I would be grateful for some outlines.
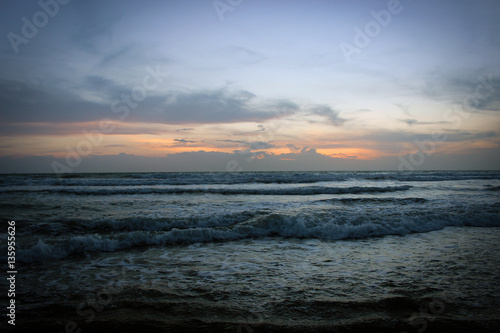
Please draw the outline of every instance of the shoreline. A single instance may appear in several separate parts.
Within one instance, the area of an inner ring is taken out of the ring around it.
[[[312,320],[305,322],[287,319],[264,320],[255,322],[235,319],[231,320],[226,320],[187,318],[180,319],[168,318],[165,313],[149,308],[138,309],[134,308],[125,308],[108,310],[105,315],[100,315],[98,319],[87,324],[70,312],[62,313],[60,308],[52,308],[52,310],[40,312],[30,320],[22,320],[14,327],[5,323],[0,326],[3,332],[78,332],[82,333],[89,332],[97,333],[118,332],[197,332],[274,332],[278,333],[285,332],[291,333],[308,332],[381,332],[399,333],[424,332],[430,333],[447,332],[479,332],[490,333],[497,332],[500,327],[500,318],[479,318],[475,319],[457,318],[452,318],[448,315],[442,315],[431,318],[423,315],[416,324],[412,325],[408,323],[409,316],[395,317],[386,317],[379,315],[366,315],[349,319],[316,322]]]

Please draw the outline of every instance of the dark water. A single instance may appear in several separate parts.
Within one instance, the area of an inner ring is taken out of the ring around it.
[[[500,292],[497,285],[500,280],[500,172],[286,172],[282,173],[221,173],[77,174],[62,178],[50,175],[4,175],[0,177],[0,215],[3,221],[16,220],[18,311],[28,327],[64,331],[67,322],[74,322],[82,331],[109,330],[115,328],[147,326],[148,330],[235,331],[308,331],[341,329],[421,332],[447,328],[493,330],[500,322]],[[0,247],[2,259],[6,260],[5,234]],[[4,279],[0,287],[9,289]]]

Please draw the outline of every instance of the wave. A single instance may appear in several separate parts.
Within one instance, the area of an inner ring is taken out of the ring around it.
[[[227,185],[234,184],[300,184],[324,182],[343,182],[355,180],[380,182],[387,181],[409,182],[465,180],[500,180],[500,173],[491,171],[435,171],[403,172],[388,171],[384,172],[231,172],[199,172],[177,173],[100,173],[78,174],[67,174],[60,176],[49,174],[30,174],[0,175],[0,187],[15,186],[139,186],[166,185],[196,185],[223,184]]]
[[[408,182],[432,182],[445,181],[468,180],[500,180],[500,173],[493,171],[416,171],[414,172],[391,172],[367,174],[361,178],[368,180],[392,180]]]
[[[374,237],[389,235],[404,235],[439,230],[446,227],[455,226],[500,227],[500,216],[497,211],[483,212],[473,209],[459,215],[448,212],[425,211],[418,213],[414,212],[406,213],[399,209],[377,214],[370,210],[360,215],[352,214],[352,211],[332,211],[328,214],[322,213],[315,213],[291,215],[277,213],[265,214],[248,213],[243,219],[218,221],[214,220],[183,226],[162,227],[159,220],[158,224],[146,223],[142,225],[145,230],[124,230],[106,234],[98,233],[95,229],[93,234],[75,235],[64,238],[39,238],[36,243],[17,251],[19,261],[26,263],[64,258],[72,255],[93,252],[110,252],[124,250],[139,246],[164,246],[205,242],[221,242],[252,238],[278,237],[313,238],[328,241]],[[132,229],[140,229],[142,223],[138,222]]]
[[[337,203],[337,202],[345,204],[370,203],[375,203],[373,204],[382,203],[399,204],[401,205],[415,203],[424,203],[428,201],[428,199],[418,197],[400,198],[389,197],[387,198],[335,198],[331,199],[317,200],[320,202],[324,202]]]
[[[54,221],[39,223],[29,226],[30,234],[56,235],[76,233],[97,233],[102,234],[118,232],[143,231],[169,231],[175,228],[180,229],[184,229],[202,227],[219,227],[228,226],[246,221],[253,217],[267,214],[263,211],[243,211],[232,213],[219,215],[195,216],[180,217],[176,218],[170,217],[127,217],[118,219],[108,218],[102,218],[94,220],[82,219],[59,219]]]
[[[69,194],[80,195],[111,195],[134,194],[210,194],[233,195],[305,195],[328,194],[349,194],[372,193],[379,193],[401,191],[405,191],[413,187],[408,185],[401,186],[371,187],[363,187],[359,186],[349,187],[334,187],[314,186],[279,188],[212,188],[208,187],[194,188],[173,187],[165,188],[153,188],[149,187],[131,188],[127,187],[123,188],[54,188],[32,189],[15,189],[4,192],[39,192]]]
[[[490,186],[485,189],[485,190],[490,191],[500,191],[500,186]]]

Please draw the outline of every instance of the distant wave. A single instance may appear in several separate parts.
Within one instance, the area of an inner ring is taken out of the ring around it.
[[[387,198],[337,198],[321,200],[318,201],[325,202],[329,202],[334,203],[338,202],[346,204],[369,203],[381,203],[400,204],[423,203],[427,202],[428,200],[424,198],[413,197],[407,198],[398,198],[391,197]]]
[[[344,182],[354,180],[364,180],[377,182],[390,181],[409,182],[465,180],[500,180],[500,172],[468,171],[427,171],[425,172],[231,172],[216,172],[198,173],[194,172],[184,173],[116,173],[102,174],[98,173],[80,174],[67,174],[60,176],[49,174],[28,174],[0,175],[0,187],[17,186],[59,186],[142,186],[165,185],[199,185],[218,184],[222,185],[247,184],[302,184],[324,182]]]
[[[150,194],[210,194],[233,195],[306,195],[329,194],[346,194],[377,193],[403,191],[409,190],[412,186],[404,185],[402,186],[372,187],[362,187],[358,186],[352,187],[332,187],[314,186],[279,188],[262,188],[256,189],[246,188],[212,188],[208,187],[202,188],[185,188],[181,187],[169,188],[152,188],[148,187],[132,188],[128,187],[122,188],[89,188],[85,187],[79,188],[55,188],[33,189],[20,189],[10,190],[10,192],[40,192],[83,195],[97,195]]]

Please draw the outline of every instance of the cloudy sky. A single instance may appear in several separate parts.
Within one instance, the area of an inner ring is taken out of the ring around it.
[[[0,2],[0,172],[173,171],[218,170],[222,171],[249,170],[500,169],[500,3],[496,0],[332,0],[328,1],[242,0],[138,1],[25,0]]]

